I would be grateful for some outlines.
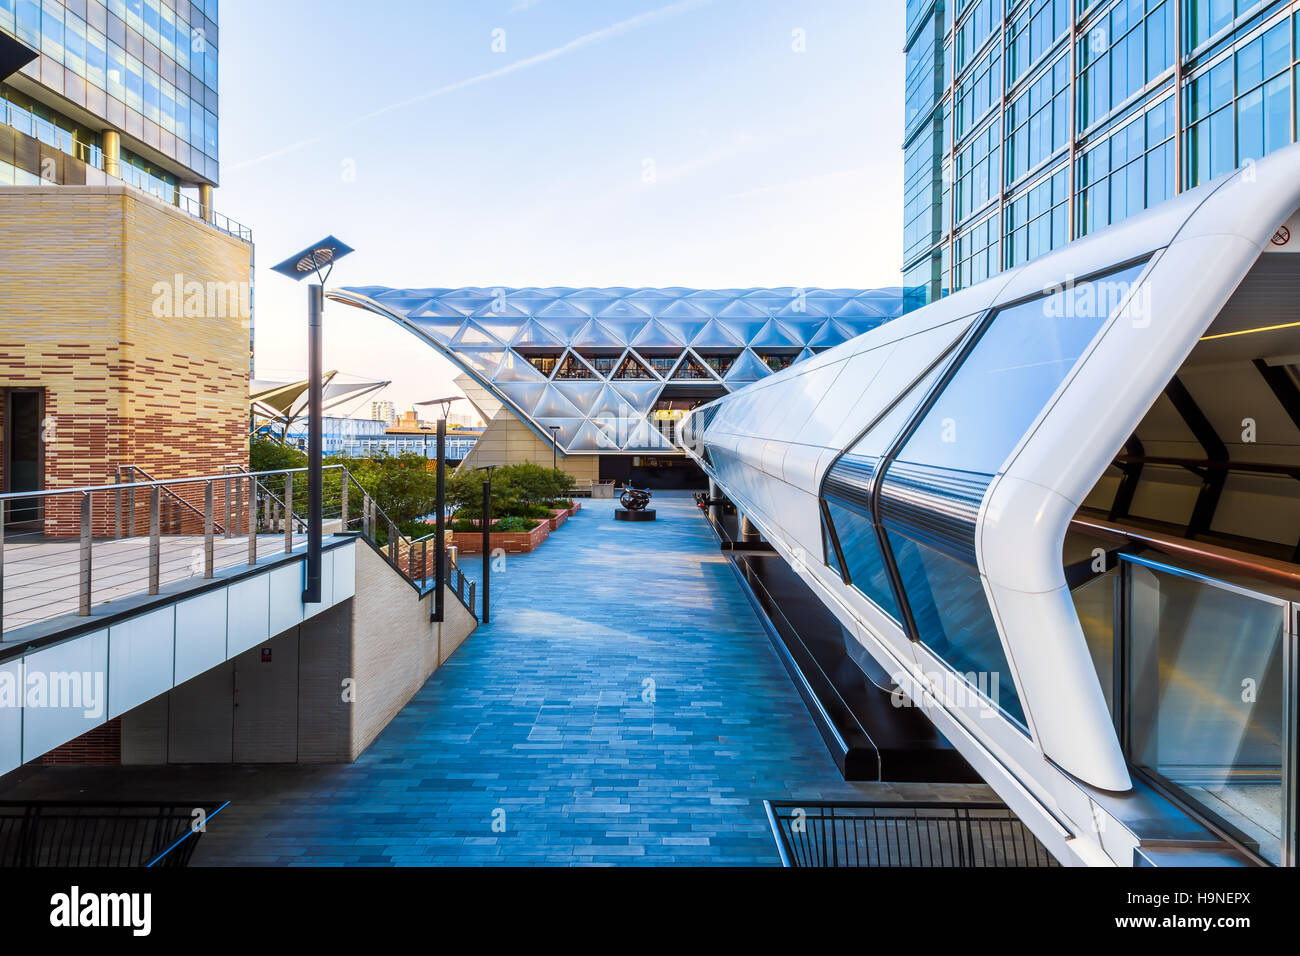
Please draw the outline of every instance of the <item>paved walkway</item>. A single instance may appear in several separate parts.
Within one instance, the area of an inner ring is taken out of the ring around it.
[[[765,798],[851,798],[870,788],[876,797],[933,795],[943,787],[892,788],[844,784],[753,611],[690,498],[658,498],[659,522],[628,526],[612,521],[613,501],[592,501],[534,555],[511,556],[493,579],[493,624],[480,630],[441,668],[355,765],[320,767],[58,768],[18,771],[28,778],[0,797],[230,798],[232,805],[210,824],[194,864],[777,864],[761,801]]]

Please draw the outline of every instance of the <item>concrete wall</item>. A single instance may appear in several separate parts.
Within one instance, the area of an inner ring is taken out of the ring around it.
[[[448,590],[444,625],[430,623],[432,595],[422,598],[367,545],[356,545],[356,596],[335,606],[122,715],[121,756],[123,764],[206,763],[345,763],[358,757],[477,626],[477,621]]]
[[[447,621],[441,625],[430,623],[433,595],[418,600],[410,586],[381,558],[367,546],[357,546],[357,589],[354,604],[354,635],[352,660],[356,694],[351,735],[352,757],[359,756],[415,694],[439,665],[468,637],[478,623],[449,591],[445,603]]]

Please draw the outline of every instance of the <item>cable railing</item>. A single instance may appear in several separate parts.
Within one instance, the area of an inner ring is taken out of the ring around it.
[[[194,805],[136,803],[18,802],[0,802],[0,867],[119,868],[184,867],[189,864],[203,831],[193,825],[197,808],[212,817],[222,806],[212,801]]]
[[[790,867],[1052,867],[1060,865],[1038,839],[1005,805],[991,802],[892,801],[829,802],[765,801],[768,818],[784,865]]]
[[[136,465],[119,467],[115,483],[101,486],[0,494],[0,627],[4,632],[66,616],[89,617],[96,608],[123,598],[158,594],[167,586],[215,577],[217,573],[242,566],[253,567],[272,554],[293,554],[307,545],[308,474],[306,468],[259,472],[234,467],[219,475],[156,481]],[[328,465],[322,472],[322,513],[324,534],[358,532],[422,595],[431,591],[436,574],[436,545],[430,548],[431,535],[412,542],[343,465]],[[447,584],[467,608],[474,611],[474,589],[449,559]]]

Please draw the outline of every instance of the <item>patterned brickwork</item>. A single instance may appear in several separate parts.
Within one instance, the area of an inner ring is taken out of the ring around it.
[[[134,464],[158,479],[215,473],[228,464],[247,464],[247,397],[249,362],[249,322],[245,305],[250,277],[251,247],[127,187],[8,187],[0,190],[0,359],[0,387],[42,387],[46,393],[45,481],[48,489],[110,482],[119,465]],[[46,532],[60,535],[75,532],[74,501],[49,509]],[[96,534],[111,533],[111,515],[102,512],[95,519]]]

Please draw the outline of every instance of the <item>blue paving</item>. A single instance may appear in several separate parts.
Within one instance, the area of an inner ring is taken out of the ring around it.
[[[358,763],[366,770],[390,767],[420,778],[421,803],[442,818],[435,845],[460,862],[616,862],[753,864],[777,862],[762,806],[762,798],[850,796],[857,791],[844,784],[729,567],[690,497],[660,498],[655,525],[615,523],[610,501],[592,501],[534,554],[508,557],[493,577],[493,623],[477,632],[435,676]],[[503,810],[506,833],[492,833],[493,814]],[[412,849],[388,847],[395,862],[406,862]],[[481,559],[466,557],[466,571],[477,578]]]
[[[354,765],[325,767],[114,768],[137,794],[143,781],[233,801],[196,848],[194,865],[667,864],[778,865],[762,799],[830,799],[860,797],[862,790],[844,783],[738,583],[690,497],[659,498],[654,525],[614,523],[612,501],[592,501],[533,555],[509,556],[493,578],[493,623],[477,631],[430,680]],[[95,791],[104,798],[127,796],[101,776]]]

